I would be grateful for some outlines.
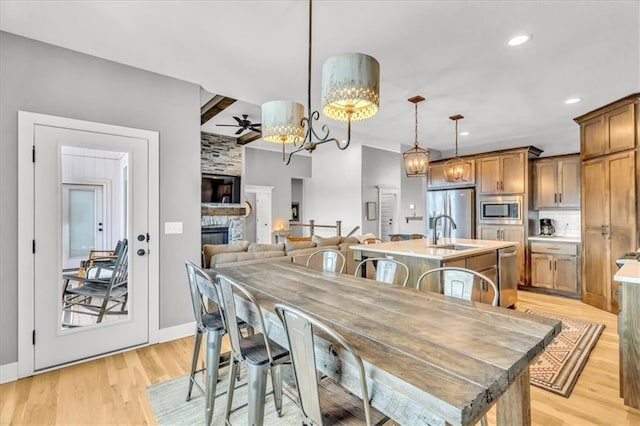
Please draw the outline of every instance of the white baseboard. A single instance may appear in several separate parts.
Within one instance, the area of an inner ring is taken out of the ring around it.
[[[196,324],[194,320],[193,322],[186,323],[179,325],[166,328],[160,329],[158,335],[158,343],[161,343],[178,339],[189,336],[193,336],[195,332],[195,326]]]
[[[17,380],[18,378],[18,363],[16,362],[0,365],[0,384],[1,384]]]

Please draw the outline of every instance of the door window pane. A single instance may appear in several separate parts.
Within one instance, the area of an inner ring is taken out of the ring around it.
[[[69,257],[76,257],[87,256],[90,250],[95,248],[96,205],[95,198],[95,191],[90,190],[70,189],[69,194]]]

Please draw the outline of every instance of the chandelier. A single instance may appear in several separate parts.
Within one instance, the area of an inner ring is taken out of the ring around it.
[[[455,157],[444,164],[444,174],[447,182],[464,182],[469,180],[471,166],[470,162],[464,160],[458,156],[458,120],[463,119],[462,115],[459,114],[448,117],[455,122]]]
[[[351,122],[370,118],[378,112],[379,104],[379,62],[371,56],[360,53],[347,53],[332,57],[325,61],[322,71],[322,111],[327,117],[341,121],[347,121],[347,140],[342,142],[329,136],[329,129],[326,124],[321,126],[320,135],[313,127],[313,121],[319,120],[319,111],[311,111],[312,12],[312,0],[309,0],[307,105],[308,116],[304,116],[304,108],[302,104],[291,101],[279,100],[267,102],[262,105],[262,139],[268,142],[281,143],[283,159],[286,165],[290,164],[293,154],[303,150],[313,153],[317,146],[329,142],[334,142],[341,151],[349,147],[351,135]],[[294,149],[286,156],[286,144],[292,144]]]
[[[406,175],[409,177],[418,177],[427,176],[428,168],[429,166],[430,152],[426,149],[419,147],[418,142],[418,113],[417,111],[418,103],[424,101],[424,97],[418,95],[408,99],[409,102],[414,103],[415,107],[415,139],[414,146],[403,154]]]

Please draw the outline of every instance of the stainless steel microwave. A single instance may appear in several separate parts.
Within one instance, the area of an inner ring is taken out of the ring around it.
[[[494,197],[485,197],[480,199],[479,206],[479,223],[486,224],[523,224],[523,207],[522,209],[523,200],[523,196],[496,196]]]

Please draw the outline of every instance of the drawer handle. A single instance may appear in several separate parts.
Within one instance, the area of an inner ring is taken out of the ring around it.
[[[560,250],[560,248],[556,247],[547,247],[548,250]]]

